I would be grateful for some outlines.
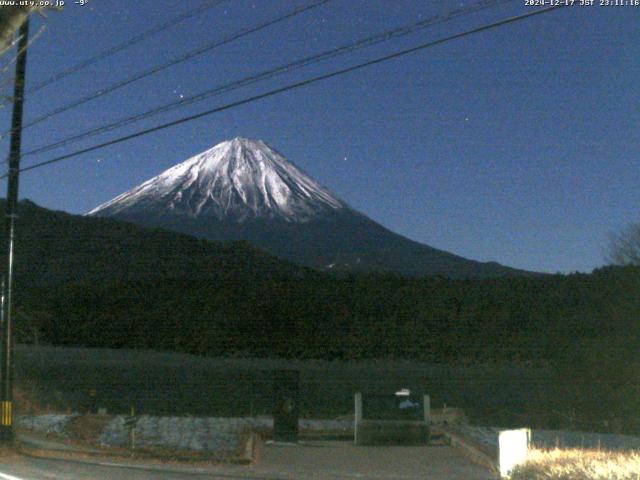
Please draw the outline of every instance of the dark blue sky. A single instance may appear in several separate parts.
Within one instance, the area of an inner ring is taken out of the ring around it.
[[[639,219],[640,75],[640,6],[569,7],[234,109],[22,175],[21,195],[46,207],[80,214],[222,140],[237,136],[264,139],[351,205],[391,229],[419,241],[475,260],[495,260],[514,267],[551,272],[588,271],[603,264],[608,235]],[[25,151],[82,130],[318,52],[443,11],[445,2],[394,0],[333,0],[324,6],[220,48],[25,130]],[[301,0],[229,0],[203,14],[32,95],[24,106],[27,121],[90,92],[202,45],[281,14],[305,2]],[[33,85],[60,70],[202,3],[198,0],[93,0],[81,7],[69,0],[63,13],[50,13],[45,21],[35,16],[31,32],[47,27],[29,51],[28,85]],[[413,35],[329,61],[130,126],[125,129],[38,156],[24,157],[25,166],[78,148],[338,68],[528,10],[520,0],[508,5],[442,24]],[[0,119],[7,128],[10,119],[6,107]]]

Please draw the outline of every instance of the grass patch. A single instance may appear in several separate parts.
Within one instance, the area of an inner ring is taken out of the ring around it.
[[[94,415],[88,414],[72,418],[67,426],[67,432],[72,439],[85,443],[96,444],[101,434],[108,423],[112,420],[112,416],[100,415]]]
[[[523,423],[520,416],[515,417],[510,412],[526,412],[528,407],[543,408],[551,388],[549,370],[518,366],[432,364],[398,360],[337,361],[221,358],[208,358],[165,352],[51,347],[32,348],[18,344],[16,348],[16,381],[18,385],[29,379],[38,386],[38,399],[41,405],[60,406],[59,411],[89,412],[101,407],[106,408],[109,414],[128,414],[132,405],[140,415],[246,416],[271,415],[273,408],[274,393],[272,378],[273,369],[300,369],[300,406],[302,418],[331,418],[353,414],[353,394],[358,391],[370,393],[390,393],[408,387],[417,394],[430,393],[433,408],[440,408],[443,404],[464,409],[473,420],[482,419],[484,423],[509,426],[510,422]]]
[[[556,449],[552,450],[530,450],[527,462],[515,468],[511,476],[511,480],[628,480],[640,478],[640,453],[632,452],[615,452],[599,450],[564,449]]]

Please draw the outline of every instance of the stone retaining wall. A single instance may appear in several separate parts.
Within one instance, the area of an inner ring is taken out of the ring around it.
[[[269,433],[273,428],[273,421],[271,417],[161,417],[144,415],[137,418],[135,430],[135,442],[137,446],[157,447],[175,450],[184,450],[202,452],[224,452],[233,451],[241,447],[246,437],[250,432]],[[46,415],[16,417],[16,426],[41,433],[69,436],[67,426],[71,419],[79,415]],[[125,424],[125,416],[119,415],[111,418],[99,436],[99,445],[122,447],[129,445],[129,430]],[[353,432],[353,421],[347,420],[300,419],[299,427],[302,432]]]
[[[39,433],[52,434],[50,433],[66,436],[66,428],[70,420],[79,415],[75,414],[45,414],[41,415],[17,415],[15,418],[15,426],[19,428],[25,428]]]

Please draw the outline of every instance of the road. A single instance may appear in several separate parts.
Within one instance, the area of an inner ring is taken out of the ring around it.
[[[104,459],[91,464],[62,459],[45,459],[15,455],[0,458],[0,480],[94,480],[98,479],[121,480],[180,480],[204,478],[227,480],[231,479],[282,480],[286,479],[313,480],[363,479],[372,480],[415,480],[422,479],[445,480],[489,480],[494,478],[489,471],[470,462],[456,450],[446,446],[432,447],[357,447],[348,442],[312,442],[302,445],[266,445],[256,466],[233,465],[207,468],[186,468],[175,465],[164,466],[160,465],[148,469],[132,464],[117,467]]]
[[[19,457],[9,462],[0,461],[0,480],[107,480],[179,480],[203,478],[227,480],[231,478],[248,478],[243,476],[215,475],[204,471],[200,474],[188,472],[172,472],[160,468],[156,469],[125,468],[108,466],[108,462],[101,464],[88,464],[66,460],[55,460],[35,458]]]

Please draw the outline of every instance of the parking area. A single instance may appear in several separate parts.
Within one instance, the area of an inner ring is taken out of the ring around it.
[[[470,461],[457,450],[448,446],[421,446],[409,447],[381,446],[371,447],[355,446],[352,442],[342,441],[308,441],[296,445],[267,443],[261,448],[257,464],[251,468],[257,476],[271,478],[326,480],[345,479],[395,479],[412,480],[416,479],[453,480],[490,480],[495,478],[489,470]]]

